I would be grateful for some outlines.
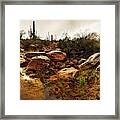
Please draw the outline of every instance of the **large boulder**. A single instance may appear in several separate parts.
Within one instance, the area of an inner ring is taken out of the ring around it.
[[[70,79],[74,78],[77,72],[78,72],[80,71],[74,68],[75,67],[71,67],[69,68],[65,68],[58,71],[56,75],[53,75],[49,77],[49,80],[52,81],[62,79]]]
[[[58,50],[54,51],[51,51],[47,53],[46,53],[49,58],[54,61],[62,61],[66,59],[66,53],[62,52]]]
[[[79,68],[82,69],[88,69],[93,67],[97,67],[100,63],[100,53],[96,53],[92,55],[86,60],[86,61],[79,65]]]
[[[27,67],[26,70],[26,74],[31,76],[34,77],[39,77],[42,76],[40,77],[44,76],[44,72],[45,74],[48,70],[50,63],[50,59],[46,56],[35,56],[37,57],[33,57],[30,62],[29,62]]]
[[[69,67],[71,68],[66,68],[60,70],[60,72],[59,70],[57,74],[59,78],[74,78],[74,77],[79,70],[78,70],[73,67]]]
[[[32,70],[41,70],[43,68],[48,66],[50,61],[50,59],[46,56],[36,56],[35,58],[34,56],[28,64],[27,69]]]

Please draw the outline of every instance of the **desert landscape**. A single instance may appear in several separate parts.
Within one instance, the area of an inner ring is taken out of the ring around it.
[[[35,21],[32,21],[32,27],[30,27],[29,33],[28,37],[24,38],[25,33],[26,34],[24,30],[20,30],[20,99],[23,100],[100,100],[100,34],[96,32],[81,33],[77,33],[72,37],[70,36],[68,32],[64,32],[62,37],[57,38],[57,35],[51,34],[48,31],[47,35],[49,35],[45,38],[40,37],[36,33]]]

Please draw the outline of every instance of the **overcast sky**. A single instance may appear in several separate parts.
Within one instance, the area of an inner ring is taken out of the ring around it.
[[[67,32],[70,36],[71,37],[75,36],[73,35],[77,33],[88,32],[86,33],[93,32],[98,32],[96,33],[100,34],[100,21],[98,20],[36,20],[35,23],[36,30],[37,32],[36,34],[42,38],[44,39],[48,35],[48,31],[51,36],[52,33],[52,35],[57,37],[57,39],[61,38],[62,37],[62,33]],[[25,37],[28,37],[28,30],[30,30],[30,25],[32,29],[32,20],[21,20],[20,23],[20,30],[24,30],[26,33]]]

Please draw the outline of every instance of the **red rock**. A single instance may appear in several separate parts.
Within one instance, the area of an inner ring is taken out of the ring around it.
[[[29,63],[28,62],[27,70],[41,70],[49,65],[50,59],[46,56],[36,56],[38,57],[33,57]]]
[[[59,51],[53,51],[46,53],[49,58],[54,61],[62,61],[66,59],[66,53]]]
[[[57,75],[53,75],[51,76],[50,76],[48,80],[53,81],[58,80],[58,79]]]

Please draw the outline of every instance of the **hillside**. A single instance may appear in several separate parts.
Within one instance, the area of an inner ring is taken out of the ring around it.
[[[39,99],[46,100],[99,100],[100,98],[100,39],[96,39],[95,34],[92,33],[86,36],[71,39],[70,40],[68,36],[63,39],[57,40],[48,41],[50,40],[32,39],[21,39],[20,42],[20,69],[21,67],[20,76],[20,98],[23,100],[27,99],[36,100],[34,99],[41,100]]]

